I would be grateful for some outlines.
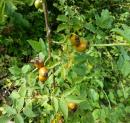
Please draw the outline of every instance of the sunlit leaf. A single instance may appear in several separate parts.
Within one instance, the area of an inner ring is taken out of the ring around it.
[[[16,101],[16,108],[18,112],[20,112],[24,105],[24,97],[22,97],[17,100]]]
[[[36,116],[34,112],[32,110],[32,104],[30,103],[28,104],[24,107],[23,112],[27,117],[35,117]]]
[[[12,66],[14,67],[10,67],[9,70],[11,73],[12,74],[15,76],[17,76],[21,74],[21,69],[16,66]]]
[[[19,90],[19,92],[18,92],[21,97],[25,97],[27,90],[26,85],[24,84],[22,84]]]
[[[24,120],[22,116],[20,115],[22,114],[18,114],[14,117],[15,123],[24,123]]]
[[[15,99],[21,98],[20,97],[19,93],[15,90],[11,92],[13,93],[10,94],[10,98]]]
[[[47,47],[44,41],[40,38],[39,40],[40,46],[41,44],[43,54],[44,54],[46,57],[48,52],[47,51]]]
[[[0,119],[0,123],[7,123],[9,120],[10,119],[6,116],[1,116]]]
[[[63,114],[65,119],[67,120],[68,116],[68,108],[66,100],[63,98],[62,97],[59,101],[59,106]]]
[[[73,87],[73,88],[65,90],[63,94],[61,95],[64,97],[69,96],[67,95],[71,95],[71,92],[72,94],[75,90],[75,87]]]
[[[89,91],[89,96],[92,100],[97,101],[99,100],[99,94],[95,91],[97,90],[91,89]]]
[[[70,95],[66,97],[65,98],[67,102],[69,102],[80,103],[85,101],[86,100],[82,98],[77,96]]]
[[[26,74],[28,72],[31,70],[31,66],[29,65],[24,65],[22,68],[22,73]]]
[[[14,115],[18,112],[15,111],[17,110],[7,105],[3,107],[5,108],[5,110],[8,115]]]
[[[58,99],[55,97],[53,97],[54,106],[55,110],[55,112],[57,112],[59,107],[58,103]]]

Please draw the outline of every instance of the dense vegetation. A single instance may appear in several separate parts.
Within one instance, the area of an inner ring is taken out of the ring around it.
[[[130,123],[130,20],[130,0],[45,0],[0,0],[0,89],[0,123],[8,123],[8,121],[12,121],[16,123]]]

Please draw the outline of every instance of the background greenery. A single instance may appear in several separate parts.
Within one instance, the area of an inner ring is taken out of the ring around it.
[[[50,26],[52,31],[51,59],[46,64],[49,70],[49,78],[44,84],[40,83],[37,79],[38,72],[30,62],[37,54],[44,59],[47,59],[48,54],[47,50],[48,46],[46,38],[46,32],[44,20],[44,14],[38,11],[33,4],[35,0],[1,0],[0,3],[0,76],[0,123],[6,123],[10,120],[19,123],[49,123],[59,115],[63,116],[66,123],[130,123],[130,46],[111,46],[107,47],[102,45],[100,48],[94,44],[111,44],[130,43],[130,0],[46,0],[48,8]],[[77,33],[77,34],[90,42],[90,49],[83,53],[78,53],[72,46],[68,38],[71,33]],[[78,105],[78,109],[74,112],[68,111],[67,104],[69,102],[74,102]],[[56,87],[53,87],[53,79],[55,76]],[[55,68],[55,72],[51,70]]]

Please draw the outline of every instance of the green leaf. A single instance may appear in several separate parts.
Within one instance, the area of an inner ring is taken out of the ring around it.
[[[34,87],[36,82],[36,74],[32,72],[31,72],[27,74],[27,83],[28,83],[30,87]]]
[[[95,120],[99,119],[100,115],[100,109],[95,109],[93,112],[93,116]]]
[[[57,18],[58,21],[67,22],[68,22],[68,20],[67,16],[63,15],[59,15]]]
[[[122,55],[120,55],[118,60],[117,63],[119,69],[121,70],[121,69],[123,65],[125,60],[124,59]]]
[[[7,105],[3,107],[5,108],[5,110],[8,115],[13,115],[17,114],[16,109],[13,108]]]
[[[108,29],[112,27],[113,18],[110,14],[110,12],[106,9],[104,10],[102,10],[101,15],[101,16],[100,18],[97,14],[96,17],[95,15],[96,21],[97,26],[98,26],[104,29]]]
[[[64,116],[65,120],[67,120],[68,116],[68,108],[66,100],[64,98],[60,98],[59,102],[59,106]]]
[[[16,12],[14,8],[18,9],[16,7],[12,2],[12,1],[8,2],[10,1],[6,2],[6,7],[5,11],[6,9],[6,14],[11,17],[11,22],[12,20],[13,24],[18,26],[19,27],[25,28],[26,29],[30,27],[30,24],[28,20],[24,18],[24,16],[20,13]],[[10,4],[12,3],[13,5]]]
[[[16,108],[19,113],[23,107],[24,103],[24,97],[22,97],[17,100],[16,101]]]
[[[122,57],[123,55],[124,60],[130,60],[130,56],[128,54],[127,50],[124,48],[122,46],[120,49]]]
[[[22,68],[22,73],[25,74],[31,70],[31,66],[29,65],[24,65]]]
[[[19,76],[21,73],[21,69],[16,66],[12,66],[14,67],[10,67],[9,70],[11,73],[12,74],[15,76]]]
[[[115,28],[111,30],[111,31],[115,32],[120,35],[127,41],[128,41],[129,44],[130,42],[130,27],[126,25],[121,26],[123,27],[123,29]]]
[[[75,91],[75,87],[73,87],[73,88],[65,90],[63,94],[61,95],[64,97],[68,96],[74,92]]]
[[[37,41],[31,40],[27,40],[28,42],[35,51],[38,52],[42,51],[42,47],[40,43]]]
[[[48,100],[49,100],[48,95],[42,95],[42,97],[41,101],[43,105],[46,104],[47,104]]]
[[[73,65],[73,70],[77,73],[78,77],[81,76],[85,76],[86,72],[86,68],[85,64],[77,64]]]
[[[60,4],[63,5],[64,5],[66,0],[59,0]]]
[[[117,104],[116,102],[116,98],[114,94],[114,92],[110,91],[108,96],[110,100],[112,103]]]
[[[85,54],[76,54],[74,58],[75,64],[79,64],[78,65],[85,63],[87,60],[88,58],[89,60],[89,56]]]
[[[79,97],[72,95],[68,95],[70,96],[65,97],[65,100],[68,102],[78,103],[77,104],[85,101],[86,100]]]
[[[80,109],[83,110],[92,110],[92,107],[90,102],[86,100],[86,101],[81,102],[80,105]]]
[[[46,58],[47,56],[47,53],[45,53],[42,51],[43,52],[39,52],[38,57],[39,55],[39,60],[40,58],[43,62]]]
[[[68,25],[65,23],[60,24],[58,25],[57,32],[63,31],[64,30],[68,30]]]
[[[12,1],[5,2],[6,6],[5,7],[5,12],[9,15],[13,15],[17,9],[17,8]]]
[[[83,29],[83,26],[81,20],[80,21],[79,17],[74,16],[70,21],[70,23],[73,29],[77,31],[79,31],[82,27]]]
[[[57,66],[61,64],[61,62],[51,62],[53,63],[49,64],[48,68],[51,69],[52,69]]]
[[[35,117],[36,116],[34,112],[32,110],[32,104],[30,102],[29,105],[28,103],[24,109],[23,108],[23,113],[28,117]]]
[[[24,120],[22,116],[20,115],[22,114],[18,114],[14,117],[15,123],[24,123]]]
[[[19,92],[18,92],[21,97],[25,97],[27,91],[26,84],[22,84],[19,90]]]
[[[4,21],[5,17],[4,18],[5,10],[5,2],[6,1],[2,0],[0,2],[0,19],[1,17],[0,22],[2,23]]]
[[[85,113],[85,114],[81,116],[81,119],[82,123],[95,123],[94,120],[94,119],[91,112],[89,112]]]
[[[39,42],[42,48],[42,52],[46,57],[48,53],[47,51],[47,47],[44,41],[43,41],[40,37]]]
[[[66,67],[62,66],[61,69],[61,77],[64,81],[66,79],[68,71],[66,71],[68,70],[64,68]]]
[[[20,97],[19,93],[15,90],[13,91],[12,92],[10,96],[11,99],[16,99],[20,98]]]
[[[96,32],[96,27],[95,29],[94,25],[91,24],[93,23],[87,23],[83,26],[85,26],[85,28],[94,33]]]
[[[125,109],[126,112],[129,113],[130,113],[130,106],[126,106]]]
[[[121,54],[118,61],[117,62],[118,67],[119,69],[125,77],[129,75],[130,71],[130,58],[127,53],[124,49],[121,49]]]
[[[45,103],[40,106],[44,106],[44,108],[48,111],[53,111],[53,106],[47,103]]]
[[[84,79],[85,76],[78,75],[79,74],[75,73],[79,71],[69,71],[66,79],[70,82],[79,83],[81,83]],[[83,75],[85,73],[81,74]],[[76,69],[78,70],[77,67]],[[82,68],[81,67],[81,69],[82,69]]]
[[[103,86],[103,81],[97,79],[96,81],[95,79],[95,84],[96,82],[99,86],[99,87],[103,88],[104,84]]]
[[[22,0],[25,2],[30,6],[32,6],[35,0]]]
[[[89,91],[89,97],[94,101],[98,101],[99,99],[99,94],[95,91],[97,90],[91,89]]]
[[[108,108],[105,108],[101,109],[95,109],[92,114],[95,120],[95,121],[99,119],[102,121],[106,121],[104,120],[108,117],[106,116],[109,116],[109,112]],[[114,123],[114,122],[113,121],[113,123]]]
[[[0,123],[8,123],[9,119],[7,116],[1,116],[0,119]]]
[[[130,61],[126,61],[128,60],[124,61],[124,63],[122,67],[120,69],[122,73],[125,77],[129,75],[127,74],[130,74]]]
[[[59,107],[58,103],[58,99],[55,97],[53,97],[53,99],[55,111],[57,113]]]

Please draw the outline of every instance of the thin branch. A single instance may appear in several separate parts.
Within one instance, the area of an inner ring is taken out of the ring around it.
[[[47,4],[45,0],[43,3],[43,8],[45,20],[46,29],[46,33],[48,44],[48,57],[45,62],[46,63],[51,57],[51,41],[52,43],[51,38],[51,31],[48,18],[48,13]],[[55,74],[55,70],[53,67],[53,85],[54,89],[56,85],[55,81],[55,77],[54,72]]]
[[[55,68],[53,68],[53,87],[55,90],[56,85],[55,78],[54,72],[55,74]]]
[[[51,30],[49,25],[48,16],[48,11],[46,1],[44,1],[43,4],[43,8],[45,20],[46,29],[46,33],[48,44],[48,59],[46,60],[49,60],[51,56]]]
[[[105,47],[110,46],[130,46],[130,44],[126,43],[114,43],[110,44],[94,44],[90,45],[92,46],[96,47],[94,46],[98,47],[102,47],[107,46]]]
[[[121,81],[121,85],[123,92],[124,98],[126,98],[126,95],[124,87],[122,82]]]
[[[110,101],[105,91],[103,90],[104,95],[105,95],[109,105],[110,110],[112,108],[111,105]]]

